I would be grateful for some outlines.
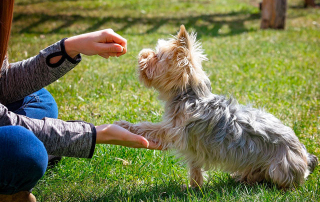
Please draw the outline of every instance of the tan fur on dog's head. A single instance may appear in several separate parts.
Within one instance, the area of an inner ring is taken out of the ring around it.
[[[186,31],[184,25],[181,25],[180,30],[174,38],[167,40],[160,39],[157,44],[156,51],[149,49],[143,49],[139,55],[139,79],[148,87],[153,87],[160,92],[160,99],[167,100],[191,87],[196,92],[201,96],[211,90],[210,82],[202,69],[202,61],[207,59],[203,52],[200,43],[196,41],[196,34],[192,33],[190,36]]]

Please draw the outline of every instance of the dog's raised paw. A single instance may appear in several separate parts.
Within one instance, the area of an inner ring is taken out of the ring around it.
[[[131,124],[129,122],[125,121],[117,121],[112,124],[114,124],[126,129],[129,129]]]

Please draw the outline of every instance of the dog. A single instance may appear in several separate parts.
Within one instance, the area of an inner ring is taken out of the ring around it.
[[[196,33],[189,34],[182,24],[180,30],[176,36],[168,40],[159,39],[155,51],[148,49],[143,49],[139,54],[139,79],[147,87],[152,87],[159,92],[159,98],[165,102],[165,110],[162,121],[158,123],[143,122],[135,124],[124,121],[114,123],[134,133],[156,142],[165,149],[175,149],[177,154],[189,165],[190,187],[202,187],[204,179],[203,174],[204,170],[217,169],[230,173],[235,179],[248,184],[253,184],[265,181],[275,183],[277,187],[285,189],[301,185],[318,164],[318,159],[315,155],[309,154],[292,129],[282,124],[280,120],[265,111],[240,104],[234,99],[211,93],[211,83],[202,68],[202,61],[207,60],[200,43],[196,41]]]

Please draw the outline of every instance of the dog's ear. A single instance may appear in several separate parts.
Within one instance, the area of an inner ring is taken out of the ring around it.
[[[157,76],[159,70],[160,69],[156,67],[157,65],[158,59],[156,55],[152,50],[148,49],[144,49],[144,50],[140,52],[139,57],[139,76],[140,80],[144,82],[147,87],[150,87],[152,81],[154,76]]]
[[[207,77],[203,71],[201,62],[207,59],[203,52],[203,50],[200,43],[196,41],[196,33],[192,33],[189,35],[184,25],[181,25],[180,30],[176,38],[176,45],[178,45],[176,49],[177,59],[177,66],[182,68],[179,71],[181,75],[180,81],[184,83],[183,87],[184,86],[190,85],[194,90],[200,94],[206,94],[203,92],[210,92],[211,86],[207,83],[211,84]]]
[[[190,45],[190,38],[188,32],[186,30],[185,26],[183,25],[180,26],[180,31],[179,31],[177,36],[178,42],[180,46],[184,46],[185,48],[189,49]]]
[[[146,65],[148,66],[150,66],[145,69],[145,73],[148,79],[150,80],[154,79],[152,78],[157,75],[157,71],[156,66],[157,59],[154,57],[150,59],[149,60]]]

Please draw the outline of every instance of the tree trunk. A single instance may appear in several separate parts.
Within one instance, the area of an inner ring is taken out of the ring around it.
[[[275,29],[284,29],[285,27],[285,23],[287,4],[287,0],[263,0],[262,2],[261,21],[261,29],[266,29],[270,28]]]
[[[316,6],[315,1],[316,0],[306,0],[303,2],[305,2],[304,6],[307,7],[311,6],[309,7],[315,7]]]

